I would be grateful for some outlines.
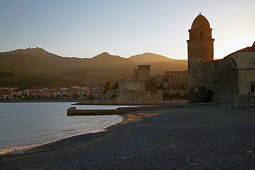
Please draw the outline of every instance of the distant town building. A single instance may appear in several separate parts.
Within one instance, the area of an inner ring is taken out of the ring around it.
[[[93,88],[85,87],[73,86],[69,88],[63,88],[59,87],[57,88],[37,87],[33,87],[29,89],[20,89],[17,87],[0,87],[0,100],[42,100],[55,99],[59,100],[72,99],[76,99],[83,100],[81,99],[88,100],[92,100],[96,99],[97,100],[102,98],[103,94],[101,87],[97,87]]]

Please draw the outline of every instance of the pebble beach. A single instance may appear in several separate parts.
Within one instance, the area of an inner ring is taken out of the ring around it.
[[[70,169],[74,168],[87,169],[254,169],[255,165],[255,107],[234,109],[223,107],[216,104],[214,105],[196,105],[181,107],[175,107],[166,109],[130,112],[128,115],[124,115],[124,121],[107,129],[107,131],[71,137],[56,142],[41,146],[19,153],[0,156],[0,169]]]

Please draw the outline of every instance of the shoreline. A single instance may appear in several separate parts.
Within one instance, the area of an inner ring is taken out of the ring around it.
[[[128,113],[119,115],[122,119],[120,122],[112,124],[103,128],[103,129],[98,130],[87,133],[71,135],[63,138],[38,144],[22,145],[13,146],[12,148],[21,147],[21,149],[14,150],[3,153],[0,152],[0,156],[2,155],[6,155],[21,154],[27,151],[29,151],[38,147],[39,147],[53,143],[60,141],[77,136],[91,134],[103,132],[109,130],[118,126],[135,122],[140,121],[147,118],[157,116],[163,114],[161,113],[153,113],[149,116],[143,113],[136,113],[139,112],[154,112],[158,110],[162,110],[171,108],[186,107],[190,107],[202,105],[209,105],[213,104],[214,105],[215,103],[203,103],[199,104],[182,104],[162,105],[149,105],[134,107],[120,107],[116,109],[119,110],[126,110],[127,112]]]
[[[9,101],[5,100],[7,101],[0,101],[0,103],[36,103],[39,102],[37,103],[44,102],[79,102],[83,100],[7,100]]]
[[[22,145],[18,145],[8,148],[4,148],[1,150],[0,151],[0,156],[8,155],[21,154],[28,152],[33,149],[37,149],[35,148],[43,146],[50,144],[64,140],[70,138],[77,136],[91,134],[103,132],[107,130],[111,127],[116,125],[128,119],[128,117],[125,113],[124,115],[116,115],[114,116],[119,116],[122,120],[121,121],[116,123],[116,122],[110,125],[107,125],[102,128],[103,129],[94,130],[86,133],[79,133],[67,136],[66,136],[62,138],[57,139],[45,142],[36,144]],[[113,116],[115,115],[111,115]]]
[[[54,140],[42,143],[36,144],[27,145],[15,146],[12,148],[22,147],[19,149],[15,149],[11,151],[6,151],[8,152],[2,153],[0,151],[0,156],[2,155],[6,155],[21,154],[27,152],[28,152],[33,149],[35,149],[38,147],[50,144],[64,140],[70,138],[77,136],[91,134],[103,132],[109,130],[114,127],[118,127],[117,126],[130,123],[140,121],[148,117],[151,117],[156,116],[161,114],[152,114],[151,116],[147,116],[143,114],[135,113],[133,114],[129,113],[125,113],[127,114],[117,115],[118,116],[122,118],[122,119],[120,122],[112,124],[108,126],[105,126],[103,129],[92,131],[88,133],[84,133],[67,136],[63,138]]]
[[[0,168],[5,169],[13,169],[17,168],[30,169],[50,169],[77,168],[98,169],[103,168],[110,169],[114,168],[137,169],[147,169],[151,168],[160,169],[206,169],[210,168],[219,169],[241,169],[244,167],[251,170],[255,165],[255,136],[254,132],[255,128],[255,117],[254,108],[244,108],[236,109],[223,107],[217,104],[189,105],[145,111],[132,111],[131,115],[135,115],[135,117],[127,115],[123,119],[122,123],[111,126],[103,132],[81,135],[68,138],[31,149],[20,154],[0,155]],[[134,119],[137,121],[127,122],[128,119]]]
[[[4,100],[0,100],[0,103],[27,103],[52,102],[73,102],[75,103],[71,105],[116,105],[135,106],[149,106],[162,105],[179,104],[183,104],[187,103],[187,100],[173,100],[157,102],[152,101],[136,102],[128,102],[110,101],[103,101],[87,100],[73,99],[61,100],[57,100],[53,99],[55,100]]]
[[[163,105],[179,104],[183,104],[187,103],[187,100],[183,100],[184,99],[180,100],[176,100],[162,101],[84,101],[78,102],[72,105],[127,105],[142,106],[146,106]]]

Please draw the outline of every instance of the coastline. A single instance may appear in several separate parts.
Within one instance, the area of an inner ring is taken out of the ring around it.
[[[167,105],[186,104],[187,102],[187,100],[176,100],[164,101],[156,102],[152,101],[136,102],[130,102],[124,101],[126,102],[114,101],[103,101],[89,100],[71,99],[68,99],[64,100],[0,100],[0,103],[30,103],[49,102],[71,102],[75,103],[71,105],[116,105],[135,106],[144,106]]]
[[[89,101],[84,101],[78,102],[72,105],[127,105],[144,106],[142,105],[146,106],[163,105],[179,104],[183,104],[187,103],[187,100],[177,100],[161,101],[93,101],[95,100],[91,101],[87,100]]]
[[[101,129],[99,129],[87,132],[82,133],[78,133],[66,136],[65,136],[62,138],[41,143],[26,145],[19,145],[7,148],[0,150],[0,156],[2,155],[6,155],[21,154],[33,149],[46,145],[60,141],[77,136],[89,134],[97,133],[106,131],[107,129],[128,119],[128,117],[125,113],[124,115],[115,115],[118,116],[121,118],[121,121],[115,122],[111,124],[109,124],[105,126]]]
[[[133,114],[127,113],[128,114],[117,115],[119,116],[123,119],[119,122],[104,127],[103,129],[92,131],[88,133],[78,134],[67,136],[63,138],[47,142],[36,144],[27,145],[21,146],[16,146],[11,149],[11,147],[8,151],[4,152],[0,152],[0,156],[3,155],[21,154],[27,152],[28,152],[33,149],[35,149],[38,147],[39,147],[57,142],[70,138],[77,136],[90,134],[102,132],[109,130],[114,127],[121,125],[130,123],[143,120],[145,118],[155,116],[161,114],[154,114],[150,116],[145,116],[147,115],[137,113]],[[17,147],[20,147],[18,150]]]
[[[3,155],[21,154],[28,151],[35,149],[39,147],[60,141],[77,136],[91,134],[103,132],[109,130],[110,130],[121,125],[127,124],[135,122],[140,121],[147,118],[157,116],[162,114],[164,113],[153,113],[159,110],[163,110],[172,108],[187,107],[192,107],[202,105],[214,105],[215,103],[202,103],[198,104],[181,104],[161,105],[148,105],[133,107],[121,107],[116,109],[119,110],[124,110],[128,113],[119,115],[122,119],[120,122],[112,124],[108,126],[105,126],[103,129],[92,131],[88,133],[77,134],[68,136],[58,139],[42,143],[28,145],[20,146],[15,146],[11,148],[10,147],[11,151],[7,151],[3,153],[1,152],[0,151],[0,156]],[[142,112],[152,112],[152,113],[148,115],[148,114]],[[15,149],[16,147],[20,147],[20,149]],[[65,102],[71,102],[69,101],[62,101]],[[41,101],[44,102],[48,102],[46,101]],[[28,103],[31,101],[27,101]],[[33,101],[36,102],[38,101]]]
[[[154,116],[148,116],[133,122],[119,124],[109,127],[107,131],[96,133],[81,135],[68,138],[31,149],[20,154],[4,155],[0,156],[0,168],[15,168],[36,169],[55,168],[59,169],[64,168],[92,168],[96,169],[103,168],[108,168],[147,169],[151,167],[159,169],[193,169],[220,168],[239,169],[243,167],[250,168],[255,167],[254,147],[255,149],[255,117],[254,108],[248,108],[234,109],[211,104],[212,105],[187,105],[180,107],[175,107],[156,110],[132,112],[132,115],[141,115],[159,114]],[[123,122],[128,120],[131,116],[123,118]]]
[[[0,100],[0,103],[35,103],[39,102],[37,103],[42,102],[79,102],[83,100],[3,100],[5,101]]]

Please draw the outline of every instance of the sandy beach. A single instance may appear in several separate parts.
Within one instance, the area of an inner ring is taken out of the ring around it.
[[[73,137],[38,147],[32,149],[19,154],[0,155],[0,169],[18,168],[23,169],[68,169],[72,168],[93,169],[208,169],[253,169],[255,166],[255,108],[243,108],[237,109],[229,108],[225,108],[218,105],[185,105],[187,106],[144,112],[141,111],[128,114],[123,122],[109,128],[104,132],[82,135]]]

